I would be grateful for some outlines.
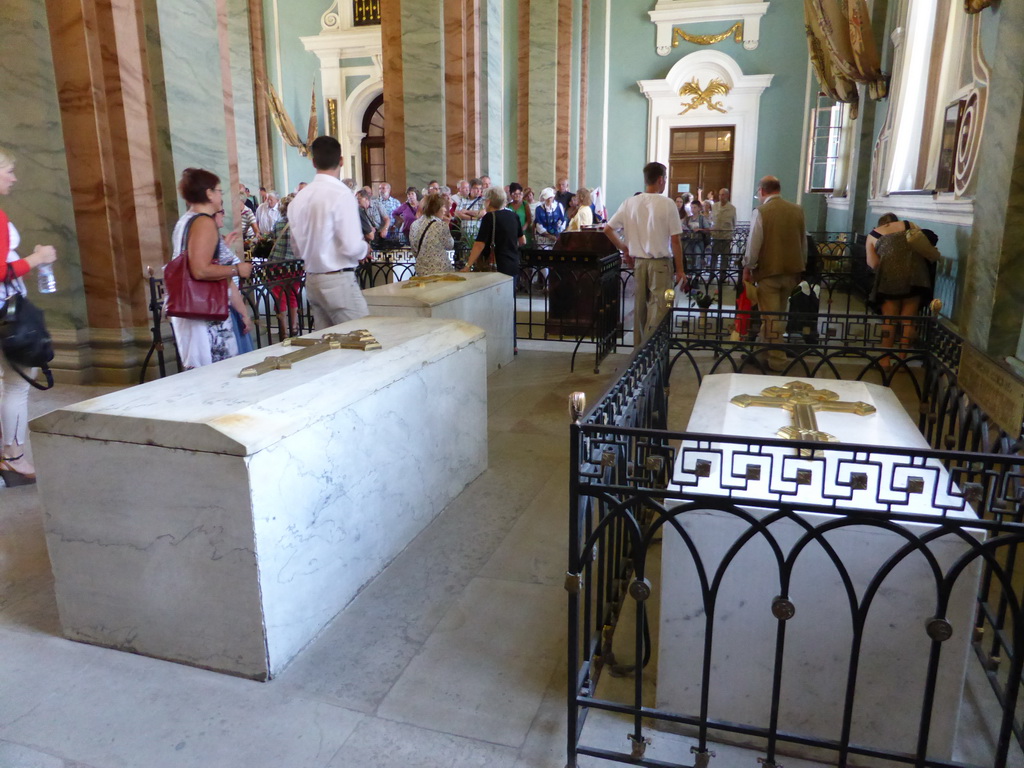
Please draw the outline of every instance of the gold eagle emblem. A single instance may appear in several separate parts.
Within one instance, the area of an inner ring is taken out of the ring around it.
[[[702,88],[698,80],[694,78],[679,90],[680,96],[684,97],[683,110],[680,115],[703,106],[722,113],[727,113],[722,101],[715,101],[714,97],[727,95],[732,88],[719,78],[712,79],[706,88]],[[690,97],[690,102],[685,102],[685,97]]]

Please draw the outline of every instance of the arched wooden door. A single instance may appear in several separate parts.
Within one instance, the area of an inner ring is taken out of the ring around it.
[[[362,123],[362,129],[364,136],[361,145],[362,173],[362,183],[376,190],[379,184],[387,179],[385,159],[384,108],[383,93],[371,102],[364,115]]]

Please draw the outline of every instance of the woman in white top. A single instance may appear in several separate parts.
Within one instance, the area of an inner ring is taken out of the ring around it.
[[[35,483],[35,470],[24,454],[28,418],[27,401],[30,384],[11,366],[0,349],[0,435],[2,446],[0,457],[0,475],[8,487]],[[57,257],[52,245],[37,245],[29,256],[20,259],[16,251],[20,243],[20,234],[4,213],[0,210],[0,224],[7,230],[0,235],[0,243],[7,243],[0,257],[0,306],[15,293],[27,294],[21,278],[37,266],[53,263]],[[16,180],[13,157],[0,147],[0,195],[8,195]],[[30,377],[34,376],[34,371],[24,371]]]
[[[446,197],[438,193],[431,193],[426,198],[423,205],[423,215],[414,221],[410,230],[409,243],[415,257],[416,264],[415,268],[417,277],[440,274],[452,271],[453,267],[449,253],[454,247],[454,240],[447,223],[441,218],[446,206]]]
[[[177,222],[172,235],[172,255],[177,256],[187,244],[189,267],[193,278],[197,280],[214,281],[238,277],[249,278],[253,266],[246,262],[237,263],[237,258],[227,248],[221,249],[221,240],[214,216],[223,209],[223,195],[219,177],[207,170],[188,168],[183,171],[178,190],[190,208]],[[204,366],[237,355],[238,349],[233,322],[230,314],[225,320],[217,321],[174,317],[170,318],[178,350],[184,367],[188,369]],[[183,241],[186,230],[188,234],[187,243]]]

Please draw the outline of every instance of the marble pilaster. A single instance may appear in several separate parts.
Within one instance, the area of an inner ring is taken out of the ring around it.
[[[215,172],[226,185],[230,178],[222,81],[220,76],[221,58],[218,18],[215,5],[203,0],[158,0],[159,40],[165,82],[172,158],[175,177],[179,178],[184,168],[199,167]],[[185,204],[179,200],[179,211],[184,212]]]
[[[546,0],[529,0],[529,25],[519,31],[528,38],[529,61],[528,124],[528,183],[536,190],[552,184],[556,175],[556,139],[559,116],[556,106],[558,99],[558,26],[559,4]]]
[[[385,133],[387,137],[385,149],[387,175],[393,180],[404,180],[407,174],[406,163],[406,139],[404,89],[403,42],[402,0],[381,0],[382,35]]]
[[[0,5],[0,47],[5,53],[0,59],[0,101],[3,105],[4,118],[0,123],[0,145],[15,158],[18,181],[9,195],[0,199],[0,206],[19,230],[22,240],[22,253],[30,252],[35,243],[50,243],[56,247],[60,259],[55,268],[60,291],[38,299],[52,328],[72,330],[87,325],[73,198],[69,189],[68,169],[61,131],[61,115],[58,102],[45,0],[21,0]]]
[[[529,76],[530,48],[530,22],[531,18],[529,2],[519,2],[518,7],[518,62],[519,68],[517,80],[517,176],[524,186],[528,185],[529,171],[530,80]]]
[[[1018,3],[1004,3],[995,11],[987,11],[982,24],[998,24],[998,43],[991,65],[990,94],[976,176],[976,188],[986,192],[975,197],[974,222],[970,247],[971,261],[966,272],[962,306],[955,319],[970,341],[996,357],[1017,353],[1024,314],[1024,270],[1020,263],[1020,245],[1024,231],[1021,217],[1024,201],[1024,144],[1021,137],[1024,76],[1020,66],[1019,52],[1024,44],[1024,6]]]
[[[481,166],[482,172],[490,175],[494,183],[503,185],[512,179],[503,179],[504,156],[503,145],[503,109],[504,97],[503,40],[504,10],[502,0],[482,0],[483,19],[481,37],[483,47],[481,61],[483,70],[482,77]]]
[[[255,192],[260,185],[260,178],[257,148],[256,123],[253,82],[252,49],[249,34],[248,8],[251,4],[246,0],[228,0],[228,28],[232,92],[233,96],[238,175],[241,182]]]
[[[572,74],[573,64],[573,20],[574,0],[558,0],[557,45],[557,75],[555,141],[555,168],[554,181],[569,177],[572,109],[572,93],[574,86]]]
[[[590,0],[580,0],[580,60],[579,65],[580,73],[579,98],[577,166],[579,185],[594,187],[593,182],[588,182],[586,173],[587,165],[587,133],[589,98],[589,85],[590,69],[589,65],[590,47]]]
[[[444,116],[445,112],[444,95],[443,0],[401,0],[405,129],[410,139],[405,146],[406,168],[405,184],[423,188],[432,179],[444,179],[446,145]],[[394,177],[397,188],[403,180]]]

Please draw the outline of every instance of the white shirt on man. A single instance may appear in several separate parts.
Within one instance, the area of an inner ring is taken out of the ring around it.
[[[273,207],[268,202],[264,202],[258,207],[255,215],[257,223],[262,233],[272,233],[277,222],[281,217],[279,209],[276,203]]]
[[[358,206],[354,193],[336,177],[327,173],[317,173],[313,181],[294,198],[288,208],[288,213],[293,249],[296,255],[305,261],[307,272],[314,274],[328,273],[356,267],[367,254],[367,242],[363,239]]]
[[[634,258],[673,258],[671,236],[682,234],[682,224],[674,201],[661,194],[644,192],[626,200],[608,222],[611,228],[624,230],[623,238],[629,250],[629,255]]]

